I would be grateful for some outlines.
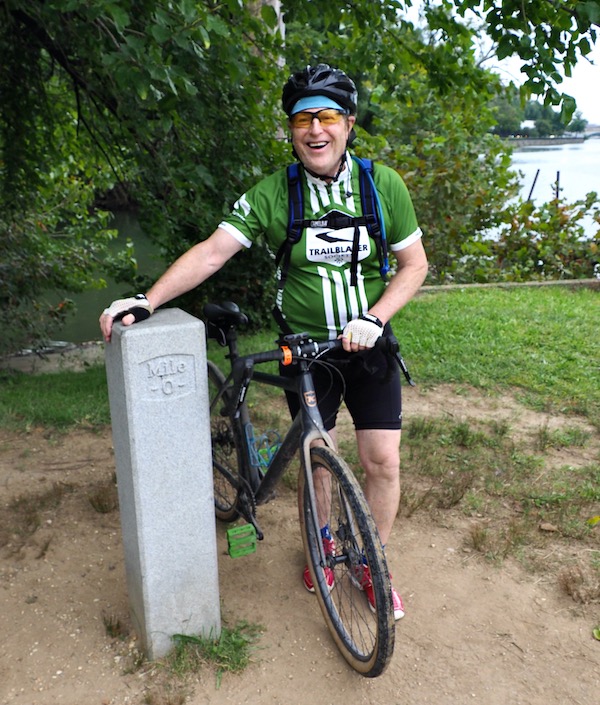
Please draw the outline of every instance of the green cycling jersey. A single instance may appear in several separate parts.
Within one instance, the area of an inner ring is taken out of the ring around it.
[[[355,286],[351,286],[350,267],[355,238],[354,226],[331,231],[325,223],[314,223],[305,229],[299,242],[293,246],[284,289],[278,292],[276,304],[293,332],[307,332],[317,339],[334,339],[341,333],[347,322],[366,312],[380,297],[386,285],[381,276],[377,250],[364,225],[359,228],[357,281]],[[278,252],[287,235],[288,213],[288,186],[286,170],[282,169],[262,180],[244,194],[235,204],[231,214],[219,225],[248,248],[262,236],[273,253]],[[374,170],[374,179],[381,203],[386,229],[389,251],[396,252],[410,245],[422,236],[407,188],[399,174],[390,168],[378,163]],[[317,221],[333,211],[352,216],[362,215],[359,187],[359,168],[347,153],[345,168],[336,181],[328,184],[302,170],[305,219]]]

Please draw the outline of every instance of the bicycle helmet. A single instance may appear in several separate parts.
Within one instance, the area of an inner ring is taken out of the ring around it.
[[[314,96],[325,96],[339,105],[351,115],[356,114],[358,93],[354,82],[342,71],[321,63],[315,66],[307,66],[304,70],[292,74],[285,85],[282,92],[282,105],[285,112],[289,117],[298,100]]]

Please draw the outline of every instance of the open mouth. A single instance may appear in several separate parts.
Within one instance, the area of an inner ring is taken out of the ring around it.
[[[311,142],[306,145],[311,149],[315,149],[318,150],[322,149],[327,146],[328,142],[324,141],[320,142]]]

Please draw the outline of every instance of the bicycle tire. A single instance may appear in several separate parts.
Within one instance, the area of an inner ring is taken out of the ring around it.
[[[359,483],[343,459],[329,448],[318,446],[310,450],[311,467],[307,470],[312,473],[316,492],[328,480],[331,500],[330,507],[326,511],[318,508],[313,509],[304,472],[299,475],[300,519],[305,552],[316,595],[327,626],[342,655],[355,671],[366,677],[377,677],[384,671],[392,656],[395,638],[395,625],[390,580],[384,553],[373,518]],[[322,541],[313,521],[313,511],[319,511],[322,517],[318,523],[322,526],[325,513],[335,545],[335,554],[327,556],[327,565],[333,571],[334,581],[333,589],[327,585],[317,541]],[[359,588],[357,578],[364,570],[365,560],[370,570],[375,598],[375,612],[369,607],[365,593]]]
[[[213,472],[213,485],[215,513],[218,519],[227,522],[234,522],[239,516],[237,508],[239,491],[241,484],[239,476],[239,453],[234,432],[230,418],[223,413],[223,408],[227,400],[227,392],[224,393],[221,399],[216,399],[224,384],[226,378],[219,368],[212,361],[208,361],[208,385],[210,408],[210,421],[212,456]]]

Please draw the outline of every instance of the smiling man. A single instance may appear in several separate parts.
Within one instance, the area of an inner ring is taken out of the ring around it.
[[[391,334],[390,319],[416,294],[427,274],[427,261],[410,196],[397,171],[377,163],[367,183],[364,166],[349,154],[358,105],[355,83],[342,71],[322,63],[293,74],[283,88],[282,105],[287,115],[294,155],[300,163],[295,172],[283,169],[264,179],[243,195],[209,238],[195,245],[172,265],[145,295],[114,302],[99,317],[104,338],[109,342],[114,319],[122,318],[125,326],[147,317],[159,306],[201,284],[220,269],[233,255],[262,238],[277,255],[278,290],[274,315],[283,333],[308,331],[315,339],[342,339],[344,349],[327,360],[338,369],[338,374],[317,365],[315,379],[318,403],[326,428],[335,440],[336,415],[343,400],[353,419],[360,461],[365,472],[365,493],[384,546],[390,535],[400,500],[401,387],[398,368],[389,376],[387,359],[374,346],[379,336]],[[290,193],[300,193],[303,217],[291,242],[288,216],[292,203]],[[371,606],[375,603],[367,567],[357,588],[364,590]],[[321,531],[326,552],[335,551],[335,540],[326,524]],[[377,215],[365,211],[362,199],[368,184]],[[392,593],[396,620],[404,616],[404,606],[396,589]],[[396,259],[396,272],[389,278],[386,268],[388,247]],[[307,590],[315,591],[307,568],[301,577]],[[292,416],[298,411],[297,400],[290,394],[287,399]],[[334,574],[325,567],[326,579],[331,583]]]

